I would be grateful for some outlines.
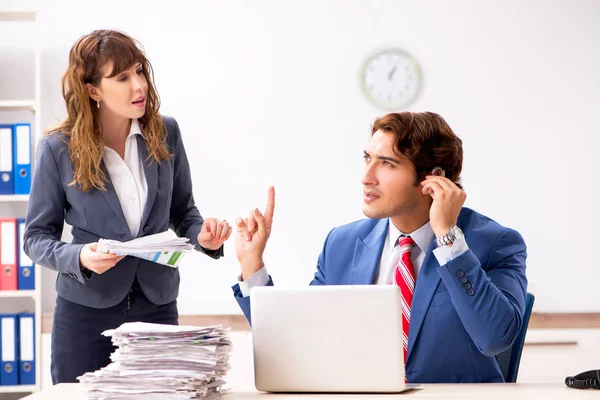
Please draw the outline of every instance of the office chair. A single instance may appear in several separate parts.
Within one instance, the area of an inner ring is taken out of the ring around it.
[[[511,346],[502,352],[496,355],[496,359],[506,383],[515,383],[516,381],[523,347],[531,313],[535,297],[535,296],[530,293],[526,293],[526,305],[521,329],[517,337]]]

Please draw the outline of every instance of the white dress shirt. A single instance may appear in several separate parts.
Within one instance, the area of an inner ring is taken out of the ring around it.
[[[105,150],[103,158],[120,203],[125,218],[132,236],[137,237],[139,231],[142,215],[146,204],[147,198],[148,188],[143,165],[143,160],[139,158],[138,143],[135,135],[143,136],[137,119],[132,119],[130,131],[125,143],[124,159],[114,150],[105,146]]]
[[[404,233],[397,229],[390,219],[388,225],[388,231],[375,280],[375,284],[390,284],[394,273],[401,255],[400,248],[397,243],[400,236],[409,236],[414,240],[415,244],[411,250],[411,258],[415,271],[415,276],[417,278],[429,247],[435,238],[429,221],[419,228],[411,233]],[[465,239],[463,238],[454,242],[452,246],[442,246],[433,250],[433,253],[437,260],[440,266],[455,258],[468,249]]]
[[[430,222],[428,222],[413,232],[408,234],[403,233],[397,229],[390,219],[388,222],[388,230],[374,284],[390,284],[394,272],[400,257],[400,246],[396,246],[399,236],[409,236],[415,241],[415,245],[411,250],[411,257],[417,279],[426,254],[435,237],[431,227]],[[468,250],[468,246],[465,239],[462,238],[454,242],[452,246],[442,246],[433,250],[433,252],[440,266],[459,256]],[[255,286],[265,286],[269,280],[269,276],[265,266],[249,278],[248,280],[239,282],[241,292],[244,297],[249,296],[251,288]]]

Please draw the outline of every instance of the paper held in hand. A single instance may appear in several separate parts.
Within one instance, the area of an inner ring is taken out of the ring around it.
[[[179,238],[172,230],[139,238],[126,242],[122,242],[114,240],[100,239],[97,248],[97,252],[108,253],[112,253],[118,255],[132,256],[175,268],[179,265],[185,254],[189,252],[193,249],[193,244],[189,243],[189,238]]]

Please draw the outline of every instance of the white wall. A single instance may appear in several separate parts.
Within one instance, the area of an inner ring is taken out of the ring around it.
[[[594,162],[599,143],[597,117],[600,104],[599,1],[426,1],[318,1],[216,0],[185,4],[181,1],[157,2],[104,2],[1,0],[0,8],[33,8],[42,11],[43,123],[45,127],[65,117],[59,79],[66,68],[68,49],[79,36],[97,28],[119,28],[140,39],[154,65],[163,113],[178,118],[192,167],[197,204],[204,215],[233,219],[264,203],[267,185],[275,184],[277,192],[276,220],[265,261],[278,284],[299,285],[310,281],[323,240],[331,227],[361,218],[361,153],[374,118],[385,113],[368,104],[359,90],[358,73],[365,56],[383,46],[399,46],[417,57],[424,71],[425,87],[411,111],[431,110],[442,114],[464,142],[465,155],[463,181],[469,197],[466,204],[523,233],[529,248],[528,273],[537,311],[600,311],[600,303],[593,295],[600,277],[600,267],[593,254],[599,220]],[[239,272],[231,239],[226,245],[226,258],[216,262],[201,255],[188,256],[181,267],[182,281],[179,303],[181,313],[239,313],[229,288]],[[28,78],[17,69],[9,80],[1,79],[0,92]],[[46,310],[53,308],[52,274],[45,273]],[[18,39],[0,36],[1,48],[19,49]]]

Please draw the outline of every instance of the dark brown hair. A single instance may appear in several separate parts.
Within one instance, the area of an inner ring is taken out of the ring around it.
[[[372,134],[380,130],[394,135],[396,145],[394,150],[397,155],[405,157],[414,164],[416,172],[415,185],[424,179],[426,175],[430,174],[432,169],[438,166],[445,170],[446,177],[462,188],[460,181],[463,157],[462,141],[454,133],[447,123],[440,115],[430,112],[414,113],[410,112],[390,113],[378,119],[373,123]]]
[[[69,149],[71,161],[74,167],[74,178],[71,184],[86,192],[94,188],[104,190],[107,177],[101,167],[104,149],[99,118],[95,103],[84,86],[88,83],[97,87],[103,77],[103,68],[111,61],[112,71],[108,77],[113,77],[137,63],[142,65],[144,75],[148,83],[145,113],[139,120],[141,129],[148,146],[148,158],[158,162],[171,158],[165,142],[166,133],[159,110],[160,100],[153,81],[153,70],[139,43],[122,32],[111,30],[96,30],[78,39],[70,50],[68,68],[62,79],[62,87],[67,109],[67,119],[46,131],[46,135],[57,132],[69,137]]]

